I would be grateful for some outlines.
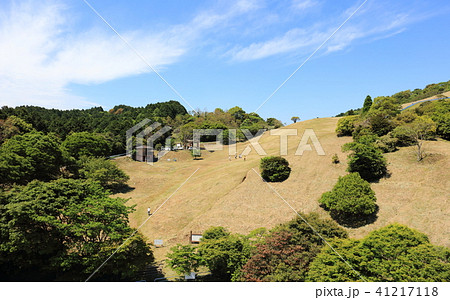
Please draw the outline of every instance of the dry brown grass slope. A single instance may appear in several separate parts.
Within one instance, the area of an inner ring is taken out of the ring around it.
[[[151,240],[159,238],[163,239],[167,247],[157,250],[156,256],[161,258],[170,246],[180,242],[187,243],[189,231],[201,232],[211,226],[224,226],[233,232],[246,233],[259,227],[269,228],[294,218],[296,214],[276,195],[269,188],[252,169],[258,170],[260,157],[254,150],[248,155],[247,160],[237,159],[228,160],[228,146],[222,151],[210,152],[202,151],[203,160],[192,160],[183,152],[171,153],[171,158],[178,156],[178,162],[164,160],[152,165],[132,161],[126,158],[116,159],[117,164],[130,176],[129,185],[135,189],[121,196],[130,199],[127,204],[136,206],[137,211],[130,216],[131,225],[137,228],[147,217],[147,207],[154,209],[162,203],[198,168],[197,173],[141,228],[141,232]],[[450,192],[450,141],[429,141],[424,144],[429,156],[422,162],[416,162],[412,147],[404,148],[394,153],[386,154],[392,176],[372,185],[380,208],[377,219],[374,223],[355,229],[348,229],[351,236],[359,238],[373,230],[394,222],[401,223],[426,233],[434,244],[450,247],[450,209],[448,204]],[[337,138],[334,132],[338,118],[325,118],[305,121],[290,125],[285,128],[298,129],[298,135],[288,137],[288,158],[293,172],[285,182],[270,184],[299,212],[317,212],[329,219],[329,214],[320,208],[317,201],[321,194],[331,189],[339,177],[346,174],[346,153],[341,152],[341,146],[347,142],[352,141],[350,137]],[[320,156],[314,151],[307,151],[301,156],[294,155],[302,135],[306,128],[313,128],[325,152],[326,156]],[[268,155],[279,155],[279,137],[266,132],[259,142]],[[337,165],[331,164],[331,157],[336,152],[342,162]],[[238,153],[244,149],[247,143],[238,144]]]

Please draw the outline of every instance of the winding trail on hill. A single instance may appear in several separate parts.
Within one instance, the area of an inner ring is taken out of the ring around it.
[[[431,101],[440,100],[450,99],[450,91],[439,94],[444,96],[446,97],[433,98],[437,96],[437,95],[427,98],[413,102],[403,104],[402,107],[401,111],[403,111],[409,108],[418,104]]]

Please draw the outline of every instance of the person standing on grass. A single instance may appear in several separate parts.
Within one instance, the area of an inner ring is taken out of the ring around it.
[[[147,210],[148,216],[152,215],[151,214],[151,210],[149,207]]]

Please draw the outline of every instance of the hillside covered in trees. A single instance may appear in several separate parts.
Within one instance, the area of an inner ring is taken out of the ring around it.
[[[396,93],[388,97],[392,99],[395,103],[399,104],[403,104],[412,102],[434,96],[440,99],[441,94],[450,91],[450,79],[449,81],[437,83],[429,84],[424,88],[422,89],[417,88],[413,90],[407,90]],[[357,109],[351,109],[344,113],[341,113],[335,116],[339,117],[351,115],[355,115],[361,113],[362,107]],[[376,97],[373,101],[377,101]]]
[[[32,129],[48,134],[52,133],[63,141],[71,133],[86,132],[99,134],[104,137],[110,146],[109,152],[103,152],[104,156],[124,153],[126,146],[126,131],[146,118],[154,122],[159,122],[162,126],[167,125],[173,129],[158,140],[160,144],[167,136],[172,136],[174,141],[186,142],[187,139],[192,139],[192,129],[224,129],[235,128],[247,129],[254,134],[260,129],[271,129],[283,126],[281,122],[273,117],[265,120],[255,113],[247,113],[241,108],[236,106],[226,111],[218,108],[213,112],[193,111],[189,113],[178,101],[172,101],[150,104],[144,107],[132,107],[124,105],[118,105],[106,112],[100,107],[82,110],[58,110],[32,106],[4,107],[0,108],[0,143],[16,134],[28,132]],[[245,137],[241,134],[236,138],[241,139]]]
[[[450,102],[443,100],[423,103],[401,113],[399,97],[378,97],[373,100],[368,96],[358,114],[337,118],[318,119],[292,124],[290,129],[314,128],[327,155],[293,155],[300,141],[300,135],[289,140],[289,155],[279,157],[279,137],[268,132],[261,136],[261,144],[269,153],[263,158],[253,152],[243,159],[229,157],[227,149],[222,153],[211,151],[205,154],[202,160],[166,161],[152,167],[126,158],[111,160],[106,156],[125,152],[125,131],[146,118],[173,128],[166,134],[182,144],[192,138],[192,129],[247,129],[253,134],[262,129],[277,129],[284,124],[273,118],[264,119],[237,106],[226,110],[188,112],[179,102],[172,101],[135,108],[122,105],[105,112],[102,108],[65,111],[28,106],[12,108],[3,107],[0,112],[0,280],[11,281],[128,281],[141,279],[142,271],[157,262],[166,261],[168,267],[178,274],[204,270],[211,273],[204,280],[243,281],[450,281],[448,239],[422,216],[422,207],[433,213],[433,224],[445,224],[446,210],[443,193],[448,172],[442,166],[448,164],[448,142],[450,135]],[[136,228],[148,218],[147,209],[161,204],[196,168],[201,169],[165,207],[170,213],[170,217],[156,218],[137,232]],[[292,219],[292,211],[276,198],[267,185],[283,192],[295,208],[305,212]],[[204,234],[199,246],[186,244],[185,234],[193,229]],[[152,247],[150,240],[162,237],[171,250]],[[245,142],[235,145],[240,152],[250,144]],[[259,166],[262,178],[271,183],[264,182],[256,171]],[[341,253],[341,257],[331,250],[330,245]],[[342,256],[353,268],[343,261]]]

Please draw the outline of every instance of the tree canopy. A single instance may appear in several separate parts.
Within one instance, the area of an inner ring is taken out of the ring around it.
[[[295,123],[301,119],[297,116],[293,116],[292,118],[291,116],[291,120],[294,122],[292,123]]]
[[[262,178],[267,181],[272,182],[280,182],[285,180],[289,177],[291,170],[289,166],[289,162],[285,158],[281,157],[273,156],[269,156],[267,157],[261,158],[260,164],[261,174]]]
[[[6,185],[19,184],[24,184],[35,179],[44,180],[54,179],[59,174],[60,170],[64,163],[59,140],[54,134],[44,134],[40,132],[31,132],[21,135],[15,135],[4,143],[0,148],[0,172],[2,175],[0,178],[0,184]]]
[[[125,186],[126,182],[129,180],[129,176],[125,172],[118,168],[116,164],[104,158],[87,157],[83,156],[78,163],[80,166],[79,173],[81,178],[86,179],[90,179],[98,182],[105,188],[112,190],[117,190]]]
[[[76,132],[69,135],[62,144],[62,147],[67,151],[69,155],[77,159],[83,156],[104,157],[110,155],[111,149],[109,144],[106,138],[99,134],[86,132]]]
[[[4,280],[84,280],[99,266],[131,235],[132,230],[128,225],[128,215],[134,209],[124,205],[125,199],[113,198],[96,182],[70,179],[60,179],[55,181],[45,182],[34,181],[23,187],[19,187],[10,191],[3,200],[1,218],[0,273]],[[104,265],[93,280],[129,280],[135,277],[137,272],[153,260],[152,253],[141,235],[137,234],[123,245],[108,264]]]
[[[358,219],[363,218],[376,212],[377,207],[375,193],[371,188],[369,183],[360,177],[359,173],[351,173],[342,177],[339,177],[338,181],[331,191],[322,194],[319,202],[329,210],[334,218],[341,221],[349,221],[352,223]]]
[[[438,247],[430,244],[427,237],[422,233],[399,224],[392,224],[372,232],[362,240],[344,239],[337,239],[332,242],[333,250],[329,246],[325,246],[312,263],[307,277],[307,281],[359,281],[363,280],[389,282],[394,281],[401,282],[405,281],[414,282],[427,281],[446,282],[450,280],[450,252],[449,248]],[[337,251],[355,270],[351,269],[336,253]]]
[[[335,238],[347,238],[347,233],[337,225],[334,221],[321,219],[317,214],[312,213],[308,215],[302,215],[303,219],[298,217],[291,221],[276,227],[261,241],[257,244],[253,254],[246,264],[242,268],[241,280],[246,281],[304,281],[310,263],[321,249],[324,242],[317,232],[326,239]]]
[[[379,179],[383,177],[387,174],[387,165],[386,160],[383,156],[381,152],[377,149],[374,146],[356,142],[348,143],[343,146],[344,151],[350,150],[353,152],[349,154],[348,168],[347,171],[350,172],[358,172],[361,177],[362,178],[368,181],[374,181]]]

